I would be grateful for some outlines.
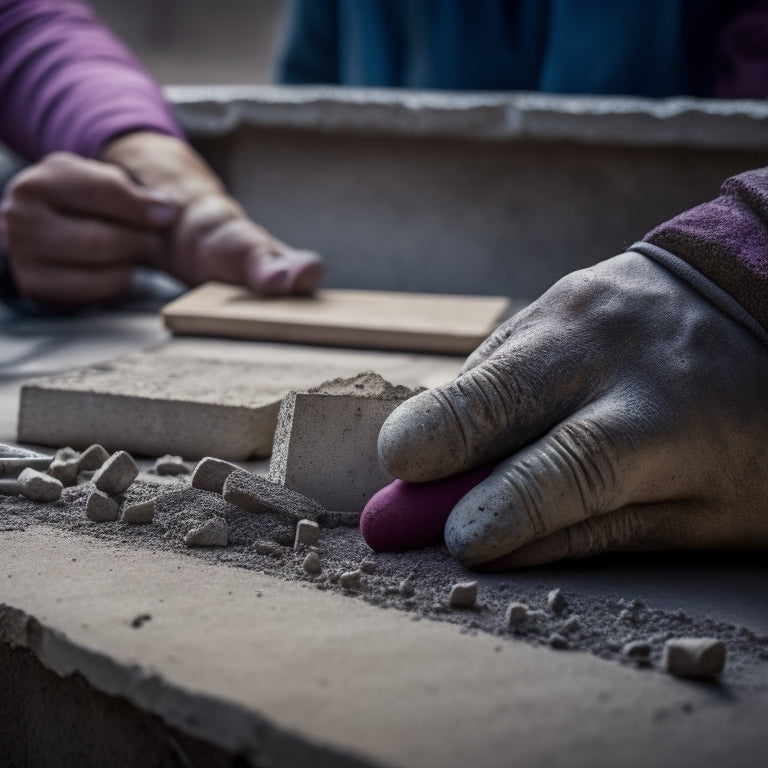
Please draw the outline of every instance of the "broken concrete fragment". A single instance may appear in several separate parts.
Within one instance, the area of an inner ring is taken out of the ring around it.
[[[129,488],[139,473],[139,469],[132,457],[126,451],[118,451],[113,454],[101,467],[96,473],[93,478],[94,485],[98,490],[111,495],[121,494]]]
[[[80,460],[80,453],[69,447],[57,450],[54,459],[49,466],[46,473],[58,480],[65,486],[72,486],[76,484]]]
[[[21,472],[17,479],[19,491],[22,495],[31,500],[38,502],[50,502],[55,501],[60,498],[63,488],[62,482],[30,467],[28,467]]]
[[[461,609],[467,609],[474,608],[476,603],[478,584],[475,580],[468,582],[461,582],[453,585],[450,592],[449,603],[451,607]]]
[[[312,520],[322,519],[326,509],[314,499],[241,469],[230,473],[224,484],[223,497],[227,501],[251,512],[272,512],[281,513],[297,520],[303,519]]]
[[[354,591],[359,591],[361,588],[361,570],[356,570],[345,572],[340,575],[338,582],[343,589]]]
[[[329,510],[351,512],[359,516],[368,500],[380,489],[393,480],[379,460],[377,445],[378,433],[387,416],[416,390],[391,385],[376,373],[366,372],[350,379],[338,379],[306,392],[290,392],[284,399],[280,409],[268,476],[271,481],[313,497]]]
[[[307,553],[302,565],[304,570],[304,571],[312,575],[318,575],[322,570],[321,562],[318,553],[311,551]]]
[[[400,582],[398,590],[399,594],[404,598],[408,598],[412,597],[415,593],[415,589],[413,583],[409,579],[405,579]]]
[[[217,516],[208,520],[200,526],[190,530],[184,538],[184,542],[187,547],[218,546],[227,546],[229,530],[228,525],[225,519]]]
[[[361,561],[359,568],[363,573],[368,574],[373,574],[376,570],[376,564],[373,560],[366,558]]]
[[[580,630],[581,626],[580,619],[576,616],[571,616],[562,624],[561,628],[561,632],[570,633],[576,632]]]
[[[523,624],[527,621],[529,608],[526,604],[514,601],[507,606],[505,614],[505,625],[509,628],[516,628]]]
[[[80,455],[78,470],[80,472],[86,472],[98,470],[108,459],[110,455],[100,444],[92,444],[84,451]]]
[[[668,640],[665,644],[662,666],[669,674],[685,677],[717,677],[723,670],[725,662],[726,650],[723,642],[715,638],[674,638]]]
[[[57,450],[54,456],[54,461],[69,461],[75,459],[79,459],[81,453],[68,445]]]
[[[294,549],[302,545],[315,545],[319,539],[320,533],[320,528],[317,522],[311,520],[303,519],[297,523],[294,544]]]
[[[126,523],[133,524],[146,524],[151,523],[154,517],[155,505],[155,498],[136,503],[124,506],[122,511],[121,520]]]
[[[547,608],[550,612],[558,615],[564,613],[568,607],[567,602],[560,589],[558,588],[550,591],[547,596]]]
[[[89,494],[86,505],[86,514],[89,519],[95,522],[111,522],[118,519],[120,503],[104,492],[95,489]]]
[[[193,472],[191,480],[191,485],[195,488],[221,494],[227,477],[234,471],[241,468],[230,462],[212,457],[205,457],[198,462]]]
[[[164,476],[168,475],[173,476],[188,474],[191,472],[191,468],[183,461],[182,457],[173,455],[166,454],[156,460],[153,469],[156,474]]]

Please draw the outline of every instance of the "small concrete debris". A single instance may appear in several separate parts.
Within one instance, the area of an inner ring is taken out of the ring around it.
[[[726,653],[725,644],[716,638],[692,638],[671,638],[665,644],[662,665],[663,669],[670,674],[683,677],[706,678],[717,677],[724,669]]]
[[[505,626],[509,628],[516,628],[527,622],[529,607],[524,603],[513,601],[507,607],[505,613]]]
[[[303,519],[297,522],[294,545],[294,550],[303,545],[310,546],[318,542],[320,535],[320,527],[318,523],[311,520]]]
[[[560,631],[564,633],[569,634],[577,632],[581,629],[581,622],[577,616],[571,616],[561,625]]]
[[[362,585],[361,576],[361,571],[359,569],[342,573],[339,577],[338,583],[343,589],[353,591],[359,591]]]
[[[69,446],[65,446],[56,451],[53,461],[63,461],[79,460],[80,456],[80,452]]]
[[[454,584],[450,592],[449,603],[452,608],[463,609],[470,609],[475,607],[478,589],[478,584],[475,580],[468,582],[462,582]]]
[[[552,633],[548,639],[548,643],[552,649],[563,650],[568,649],[569,645],[567,638],[562,635],[558,633]]]
[[[127,490],[139,474],[139,469],[132,457],[126,451],[117,451],[103,464],[93,477],[93,483],[98,490],[111,495],[118,495]]]
[[[95,489],[89,494],[86,505],[86,514],[88,518],[94,522],[101,523],[114,521],[118,519],[120,505],[118,501],[102,491]]]
[[[224,483],[223,496],[226,501],[248,511],[281,513],[297,520],[305,519],[315,521],[324,517],[326,512],[325,508],[316,501],[296,491],[291,490],[271,481],[241,469],[230,474]]]
[[[302,566],[305,572],[311,575],[316,575],[322,572],[322,567],[320,558],[317,552],[309,551],[304,559]]]
[[[192,487],[202,490],[222,494],[225,482],[228,476],[234,471],[241,468],[230,462],[212,457],[205,457],[199,461],[192,473],[191,482]]]
[[[80,473],[94,471],[98,470],[109,458],[110,454],[99,444],[93,444],[83,451],[80,456],[78,469]]]
[[[189,465],[186,464],[181,456],[167,454],[156,459],[153,469],[154,473],[163,476],[174,476],[190,474],[192,470]]]
[[[121,517],[122,522],[130,524],[148,524],[152,522],[154,518],[155,506],[155,498],[128,505],[124,505]]]
[[[376,572],[376,564],[374,560],[366,558],[360,562],[359,568],[362,573],[370,575]]]
[[[63,488],[63,484],[58,480],[44,473],[29,467],[20,472],[17,480],[19,491],[23,496],[33,501],[46,503],[58,500],[60,498]]]
[[[547,596],[547,610],[557,615],[563,614],[567,610],[568,606],[567,602],[560,589],[557,588],[550,591]]]
[[[628,658],[635,661],[645,661],[649,659],[653,648],[649,642],[640,640],[638,641],[631,641],[625,644],[622,648],[622,654]]]
[[[409,579],[405,579],[400,582],[398,589],[399,593],[402,597],[407,598],[413,597],[415,593],[415,589],[413,583]]]
[[[63,486],[67,487],[72,486],[77,484],[79,464],[79,459],[77,457],[64,460],[56,458],[50,465],[47,470],[47,474],[61,482]]]
[[[184,538],[184,542],[187,547],[193,547],[216,546],[225,547],[228,543],[229,528],[226,520],[220,517],[213,517],[205,522],[204,524],[189,531]]]

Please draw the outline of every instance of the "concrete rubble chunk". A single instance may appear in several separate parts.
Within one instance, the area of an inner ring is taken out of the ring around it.
[[[509,628],[516,628],[523,624],[527,621],[529,607],[524,603],[513,601],[507,607],[505,613],[505,625]]]
[[[117,520],[119,515],[120,503],[109,495],[96,489],[89,494],[86,505],[86,514],[89,519],[96,523],[111,522]]]
[[[309,551],[304,559],[302,566],[305,572],[312,575],[318,575],[322,570],[320,558],[317,552]]]
[[[98,490],[111,495],[118,495],[127,490],[139,474],[139,469],[132,457],[126,451],[117,451],[103,464],[93,477],[93,483]]]
[[[223,495],[225,500],[243,509],[256,513],[269,511],[284,514],[296,520],[317,520],[323,518],[326,510],[321,504],[303,494],[241,469],[230,473],[224,484]]]
[[[672,638],[665,643],[662,666],[669,674],[684,677],[697,677],[710,678],[718,676],[724,669],[726,654],[725,643],[715,638]]]
[[[359,567],[362,573],[369,574],[369,575],[375,573],[376,569],[376,564],[374,560],[367,558],[361,561]]]
[[[181,456],[167,454],[157,459],[153,467],[155,473],[162,476],[174,476],[190,474],[191,468],[184,461]]]
[[[191,485],[195,488],[220,494],[223,492],[224,484],[228,476],[234,471],[241,469],[236,464],[213,457],[205,457],[199,461],[193,471],[191,479]]]
[[[463,609],[470,609],[476,606],[478,587],[477,581],[470,581],[468,582],[462,582],[454,584],[450,592],[449,603],[452,608]]]
[[[153,521],[155,509],[155,499],[153,498],[147,500],[123,506],[121,517],[122,521],[129,524],[148,524]]]
[[[76,484],[79,469],[80,457],[79,453],[70,448],[63,448],[56,452],[54,459],[48,467],[47,472],[50,476],[58,480],[65,486],[72,486]]]
[[[228,540],[229,528],[227,522],[223,518],[216,516],[208,520],[200,526],[192,529],[185,535],[184,542],[187,547],[221,546],[222,547],[227,546]]]
[[[391,384],[375,373],[368,371],[351,378],[334,380],[308,391],[288,393],[280,407],[268,478],[275,483],[311,496],[329,510],[353,513],[358,518],[368,500],[380,489],[394,480],[379,461],[377,443],[379,431],[386,418],[398,405],[417,391]]]
[[[415,595],[415,588],[412,582],[408,579],[404,579],[399,583],[398,591],[401,596],[405,598],[409,598]]]
[[[561,628],[561,632],[568,633],[568,634],[572,633],[577,632],[581,629],[581,624],[580,620],[578,616],[571,616],[562,624]]]
[[[566,600],[560,589],[557,588],[550,591],[547,596],[547,610],[554,614],[559,615],[563,613],[569,608]]]
[[[338,583],[343,589],[351,591],[360,591],[362,584],[361,577],[361,573],[359,569],[354,570],[342,573],[339,577]]]
[[[58,500],[60,498],[63,488],[63,484],[58,480],[44,473],[29,467],[21,472],[17,479],[19,492],[25,497],[33,501],[46,503]]]
[[[316,544],[319,539],[320,533],[320,527],[318,523],[312,520],[302,519],[297,523],[294,544],[294,548],[298,548],[302,545],[310,546]]]
[[[108,459],[110,455],[102,445],[98,444],[93,444],[81,453],[78,468],[78,472],[86,472],[98,470]]]

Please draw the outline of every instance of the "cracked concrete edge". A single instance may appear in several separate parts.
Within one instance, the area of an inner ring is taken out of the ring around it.
[[[326,132],[364,132],[375,135],[438,136],[476,140],[515,141],[569,141],[578,143],[629,146],[678,146],[729,149],[764,149],[768,104],[758,100],[721,100],[680,97],[662,99],[616,96],[565,95],[519,92],[447,92],[320,86],[174,86],[164,89],[185,129],[193,137],[222,137],[241,129],[299,129]]]
[[[278,728],[266,718],[247,709],[211,696],[192,692],[170,684],[160,676],[138,665],[122,665],[104,654],[76,644],[63,633],[45,626],[41,621],[21,610],[0,602],[0,642],[31,651],[43,666],[63,678],[79,674],[95,689],[107,695],[122,698],[144,711],[160,717],[166,723],[188,734],[235,754],[257,755],[273,766],[299,767],[304,765],[322,768],[383,768],[383,764],[377,761],[356,757],[310,741]]]

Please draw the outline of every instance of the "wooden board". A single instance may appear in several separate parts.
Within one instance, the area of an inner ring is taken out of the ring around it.
[[[162,313],[166,326],[175,334],[203,335],[376,349],[402,350],[466,355],[487,337],[509,310],[509,298],[495,297],[333,289],[322,290],[312,296],[263,298],[245,288],[217,283],[208,283],[190,291],[164,307]]]

